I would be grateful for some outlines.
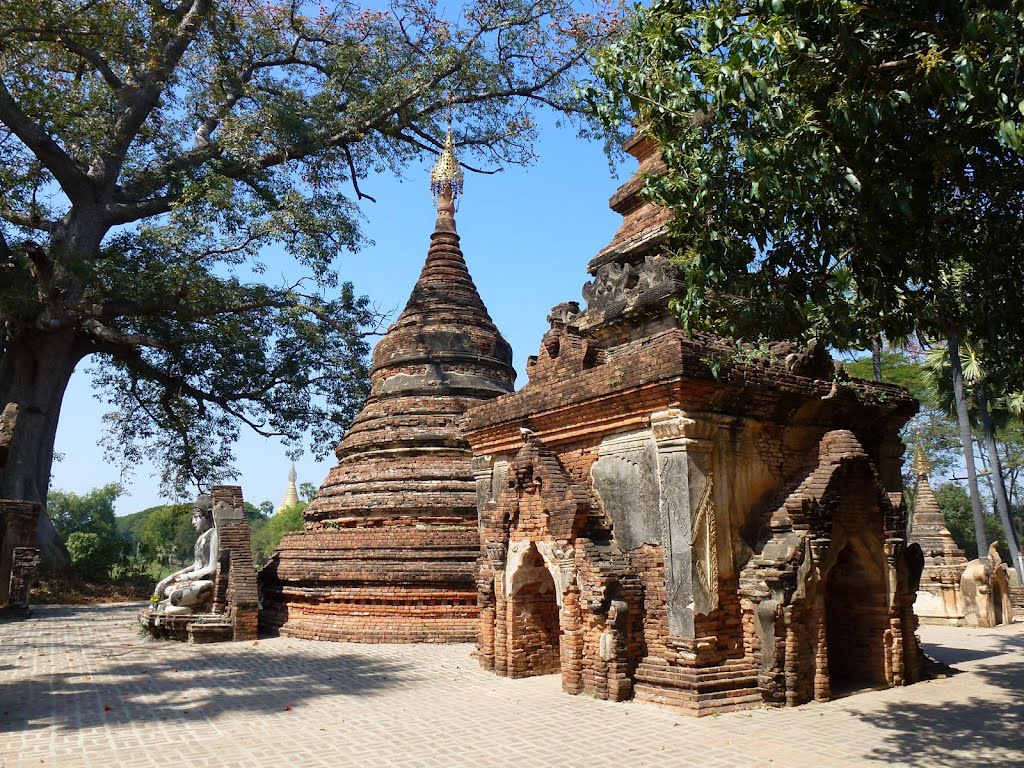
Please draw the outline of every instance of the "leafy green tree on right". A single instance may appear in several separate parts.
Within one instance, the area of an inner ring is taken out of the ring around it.
[[[985,549],[984,521],[975,476],[967,400],[958,350],[965,337],[986,354],[986,366],[1013,390],[1019,390],[1024,352],[1024,274],[1019,265],[1020,243],[1024,241],[1024,84],[1024,4],[943,0],[879,5],[838,0],[659,1],[637,9],[623,38],[600,53],[595,69],[604,82],[587,92],[595,111],[608,126],[633,119],[661,143],[668,171],[650,182],[648,192],[673,211],[672,228],[681,246],[676,257],[688,288],[675,304],[684,326],[717,331],[733,337],[818,337],[838,349],[870,349],[879,335],[898,340],[916,333],[928,342],[945,341],[950,346],[951,374],[979,548]]]

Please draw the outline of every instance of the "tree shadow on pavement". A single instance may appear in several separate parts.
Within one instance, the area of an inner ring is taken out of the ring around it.
[[[945,662],[1003,658],[976,670],[956,671],[960,674],[975,675],[994,688],[992,698],[977,696],[954,702],[943,701],[939,695],[934,703],[907,703],[889,704],[882,711],[852,712],[855,716],[888,733],[882,742],[873,746],[865,755],[875,761],[933,768],[937,766],[955,766],[959,768],[1020,768],[1024,763],[1024,702],[1021,695],[1024,690],[1024,667],[1021,663],[1021,649],[1024,645],[1024,637],[1002,637],[991,651],[972,651],[928,644],[925,650]]]
[[[173,641],[143,642],[126,625],[123,605],[116,610],[103,612],[94,607],[68,612],[54,611],[46,615],[47,622],[68,618],[68,624],[37,628],[30,637],[4,637],[3,651],[18,658],[46,657],[34,662],[73,658],[83,666],[80,672],[62,668],[0,683],[0,733],[39,728],[70,730],[107,724],[146,723],[170,719],[181,722],[204,720],[226,712],[243,712],[258,715],[292,710],[324,696],[367,696],[412,677],[407,664],[333,646],[327,651],[312,642],[303,654],[267,641],[217,644],[191,647]],[[105,618],[125,628],[94,644],[69,642],[66,633],[85,617],[89,622]]]

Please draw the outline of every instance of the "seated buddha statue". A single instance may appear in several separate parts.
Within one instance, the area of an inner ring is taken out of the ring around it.
[[[152,612],[156,614],[179,615],[192,613],[198,607],[211,602],[213,595],[213,581],[217,565],[218,537],[214,522],[212,497],[204,494],[196,500],[192,513],[192,523],[199,533],[194,549],[195,557],[194,563],[166,577],[157,584],[154,591]]]

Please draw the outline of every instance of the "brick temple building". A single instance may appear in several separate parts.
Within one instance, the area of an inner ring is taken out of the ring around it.
[[[529,382],[523,389],[470,408],[463,425],[474,456],[481,530],[479,663],[509,677],[558,673],[565,691],[618,700],[634,697],[702,715],[766,702],[785,705],[827,699],[843,688],[908,684],[921,674],[913,605],[922,563],[919,547],[907,545],[899,431],[918,406],[903,388],[849,379],[820,344],[778,344],[765,354],[712,336],[688,335],[678,329],[667,301],[681,286],[667,257],[666,213],[638,197],[645,173],[657,173],[662,164],[653,142],[636,137],[625,146],[641,165],[610,202],[625,219],[610,245],[590,261],[584,311],[573,301],[554,307],[538,355],[528,361]]]
[[[923,563],[920,547],[907,544],[899,430],[918,408],[903,388],[850,379],[820,344],[780,343],[765,351],[679,329],[667,303],[682,287],[668,256],[667,212],[639,198],[645,176],[663,168],[653,142],[636,137],[625,145],[640,167],[610,200],[624,221],[610,244],[590,262],[584,309],[575,301],[554,307],[538,355],[527,360],[529,383],[514,394],[510,349],[491,321],[465,267],[454,222],[454,200],[461,191],[461,174],[449,146],[433,173],[439,215],[423,270],[405,309],[373,353],[370,398],[337,449],[338,462],[305,512],[305,530],[287,535],[262,573],[261,625],[297,637],[365,641],[476,641],[480,664],[509,677],[560,673],[564,690],[617,700],[635,697],[701,715],[767,702],[784,706],[825,699],[848,687],[902,685],[920,677],[920,659],[913,606]]]
[[[492,322],[467,270],[455,224],[454,203],[462,189],[462,174],[452,150],[450,139],[431,176],[439,211],[424,266],[405,308],[373,351],[370,397],[336,450],[338,461],[305,511],[305,530],[286,535],[260,576],[263,595],[261,626],[294,637],[367,642],[426,642],[475,640],[478,626],[476,575],[479,549],[475,484],[469,448],[458,422],[468,407],[513,390],[512,350]]]

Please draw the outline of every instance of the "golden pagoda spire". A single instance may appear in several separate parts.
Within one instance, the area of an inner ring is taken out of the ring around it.
[[[293,462],[288,477],[288,483],[284,497],[281,503],[274,512],[280,512],[285,509],[299,503],[299,499],[297,490],[296,481],[297,477],[295,468]]]
[[[456,201],[462,196],[464,185],[464,175],[455,152],[451,129],[449,125],[449,127],[442,151],[431,172],[430,182],[432,195],[438,208],[439,213],[450,207],[454,209]]]
[[[927,477],[931,468],[924,451],[922,442],[918,434],[915,438],[916,445],[913,466],[913,470],[916,477]]]

